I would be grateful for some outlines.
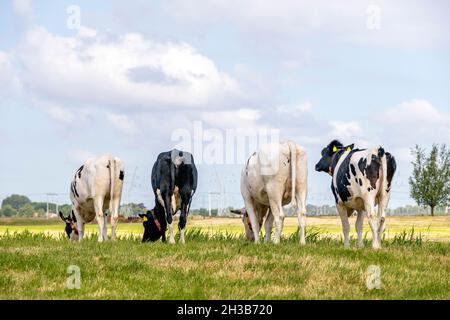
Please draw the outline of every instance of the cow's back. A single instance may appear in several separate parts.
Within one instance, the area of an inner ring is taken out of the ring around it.
[[[291,146],[295,147],[297,158],[297,172],[301,169],[300,174],[296,175],[297,186],[304,186],[306,177],[305,172],[306,154],[302,148],[292,142],[285,142],[281,143],[272,143],[264,145],[250,157],[242,173],[241,184],[241,188],[243,192],[248,192],[254,200],[265,205],[269,205],[269,198],[267,194],[282,193],[283,205],[290,203],[291,199],[292,184],[291,173],[292,175],[291,156]]]
[[[104,210],[108,209],[111,196],[120,198],[122,193],[124,174],[124,165],[121,159],[108,155],[97,158],[93,158],[86,161],[81,170],[75,174],[71,187],[71,199],[74,206],[76,206],[80,214],[84,217],[86,221],[91,221],[95,217],[94,198],[99,197],[104,199],[103,206]],[[114,189],[111,193],[111,179],[114,178]]]
[[[370,149],[366,150],[354,150],[344,152],[337,164],[333,179],[332,187],[336,198],[337,203],[356,210],[364,210],[364,199],[371,199],[376,205],[378,202],[378,198],[382,190],[383,177],[381,176],[382,172],[382,158],[378,154],[378,149]]]

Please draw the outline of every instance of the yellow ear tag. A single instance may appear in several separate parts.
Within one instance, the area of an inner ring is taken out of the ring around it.
[[[347,147],[347,151],[351,151],[352,150],[351,147]]]
[[[147,216],[146,218],[145,216],[143,219],[144,222],[147,222],[148,220]]]
[[[334,146],[333,149],[333,153],[337,152],[338,150],[336,146]]]

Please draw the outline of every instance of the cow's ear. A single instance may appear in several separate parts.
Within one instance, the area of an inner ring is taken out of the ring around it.
[[[346,147],[345,148],[346,151],[352,151],[354,148],[354,144],[352,144]]]
[[[242,217],[243,213],[242,210],[230,210],[230,212],[237,215],[241,215]]]
[[[146,218],[146,214],[139,214],[139,217],[143,219],[145,216]]]
[[[67,223],[67,218],[64,217],[62,212],[60,210],[59,214],[60,218],[65,222]]]
[[[77,219],[75,214],[73,210],[72,209],[71,218],[75,223],[77,223]]]

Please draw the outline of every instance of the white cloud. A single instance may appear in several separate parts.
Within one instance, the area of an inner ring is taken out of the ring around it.
[[[428,145],[433,143],[450,142],[450,114],[445,112],[441,111],[430,102],[422,99],[414,99],[402,103],[397,106],[386,109],[378,119],[378,122],[382,129],[381,133],[383,140],[387,141],[396,147],[412,147],[416,144],[420,144]]]
[[[0,89],[2,89],[2,94],[18,92],[20,90],[21,86],[20,82],[16,75],[13,65],[11,61],[10,55],[5,52],[0,51]]]
[[[295,117],[300,115],[304,113],[312,111],[312,104],[309,102],[305,102],[300,104],[294,105],[281,105],[276,107],[275,109],[277,113],[282,114],[288,114]]]
[[[253,127],[256,129],[257,125],[257,121],[260,119],[261,115],[260,111],[255,109],[250,109],[242,108],[242,109],[226,111],[209,111],[201,113],[202,120],[207,124],[213,127],[221,129],[236,128],[244,128]]]
[[[108,118],[109,122],[122,133],[128,135],[136,135],[138,132],[137,125],[131,120],[130,120],[128,116],[120,114],[108,114],[107,118]]]
[[[12,2],[12,6],[14,13],[20,17],[27,19],[31,19],[33,15],[32,2],[32,0],[13,0]]]
[[[350,121],[346,122],[342,121],[330,121],[331,130],[330,135],[335,139],[341,140],[345,143],[344,141],[353,141],[362,134],[362,130],[360,124],[356,121]]]
[[[42,100],[55,103],[62,102],[66,105],[69,100],[75,107],[96,105],[127,110],[145,110],[172,106],[198,108],[219,104],[227,97],[238,97],[239,91],[236,82],[228,75],[218,70],[213,61],[197,52],[195,48],[185,43],[165,43],[153,41],[135,33],[129,33],[114,39],[107,39],[98,35],[92,30],[87,30],[83,35],[75,37],[63,37],[52,34],[42,27],[32,27],[16,50],[16,55],[21,66],[20,78],[29,93]]]
[[[274,39],[287,37],[295,37],[323,33],[332,37],[333,39],[347,43],[415,48],[425,48],[450,44],[447,34],[450,23],[444,12],[446,3],[440,3],[445,7],[431,6],[428,1],[420,0],[407,1],[403,0],[395,1],[379,0],[375,2],[362,1],[358,0],[334,1],[319,0],[315,1],[301,0],[266,1],[252,0],[247,1],[205,0],[196,0],[187,2],[182,0],[170,0],[165,2],[167,14],[174,16],[178,21],[203,25],[221,23],[233,24],[240,29],[240,35],[256,43],[262,37]],[[381,11],[380,30],[373,30],[367,28],[366,23],[369,18],[367,11],[368,5],[377,5]]]
[[[81,149],[75,149],[68,152],[67,151],[66,157],[67,161],[72,164],[76,165],[80,165],[84,163],[89,159],[97,157],[96,156],[96,155],[89,151]]]

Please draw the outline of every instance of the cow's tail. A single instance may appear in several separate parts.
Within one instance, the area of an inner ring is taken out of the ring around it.
[[[295,143],[291,141],[289,143],[288,141],[290,151],[291,165],[291,174],[292,186],[291,190],[292,196],[291,205],[294,209],[297,208],[296,190],[297,174],[297,147]]]
[[[379,175],[380,177],[380,192],[379,194],[382,199],[386,199],[388,191],[387,167],[387,158],[385,150],[381,146],[378,150],[378,156],[381,162]]]
[[[111,216],[113,213],[113,203],[115,186],[116,178],[116,162],[115,158],[111,156],[109,159],[110,177],[110,194],[109,209]]]

